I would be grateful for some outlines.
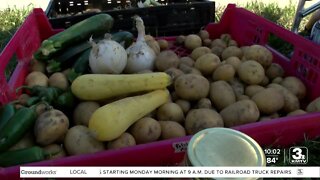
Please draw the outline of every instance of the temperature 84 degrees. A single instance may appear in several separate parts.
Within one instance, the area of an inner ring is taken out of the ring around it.
[[[268,164],[272,164],[276,163],[279,159],[278,157],[266,157],[266,163]]]

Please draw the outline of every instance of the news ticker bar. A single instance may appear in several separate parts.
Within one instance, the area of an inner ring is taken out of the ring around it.
[[[180,167],[176,166],[172,167],[106,167],[57,167],[24,167],[20,167],[20,177],[23,178],[94,178],[148,178],[169,178],[173,177],[180,178],[215,178],[224,177],[229,178],[254,177],[265,178],[269,177],[271,178],[280,177],[303,178],[301,177],[320,178],[320,167]]]

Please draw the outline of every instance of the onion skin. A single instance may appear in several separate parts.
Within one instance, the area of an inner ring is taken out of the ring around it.
[[[126,51],[120,44],[115,41],[109,39],[105,39],[96,44],[94,42],[90,42],[92,43],[92,49],[90,53],[89,60],[89,65],[91,69],[94,74],[118,74],[122,73],[127,64],[127,55]]]
[[[130,46],[126,51],[128,56],[127,65],[124,71],[126,73],[137,73],[144,70],[151,70],[151,72],[154,68],[154,66],[156,55],[153,49],[149,47],[145,40],[145,28],[143,22],[143,20],[138,16],[135,17],[135,18],[137,30],[138,30],[138,35],[136,43]]]

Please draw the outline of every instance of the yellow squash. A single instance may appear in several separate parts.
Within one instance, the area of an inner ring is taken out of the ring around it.
[[[163,104],[169,101],[170,93],[166,88],[165,90],[156,90],[143,95],[130,97],[125,98],[111,103],[101,107],[94,112],[91,117],[89,121],[89,129],[95,134],[97,139],[101,141],[109,141],[113,140],[117,138],[122,134],[134,123]]]
[[[139,92],[161,89],[166,88],[171,82],[171,77],[167,74],[163,72],[155,72],[157,73],[133,74],[122,74],[118,75],[110,74],[88,74],[80,76],[74,80],[71,86],[71,89],[74,95],[83,100],[101,100],[132,93]]]

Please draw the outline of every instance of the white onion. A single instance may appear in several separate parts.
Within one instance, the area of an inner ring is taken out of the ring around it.
[[[101,40],[98,44],[94,43],[91,37],[90,41],[92,45],[92,49],[90,53],[89,60],[89,65],[91,69],[94,74],[119,74],[123,71],[127,64],[127,56],[126,51],[118,42],[111,40],[111,35],[107,34],[105,39]]]
[[[136,25],[138,31],[138,35],[136,43],[135,43],[129,47],[126,51],[128,55],[127,64],[126,68],[125,68],[124,72],[129,73],[136,73],[145,70],[153,70],[154,66],[154,63],[156,55],[154,51],[149,47],[145,41],[144,37],[145,35],[145,29],[143,23],[143,21],[139,16],[135,17]]]

